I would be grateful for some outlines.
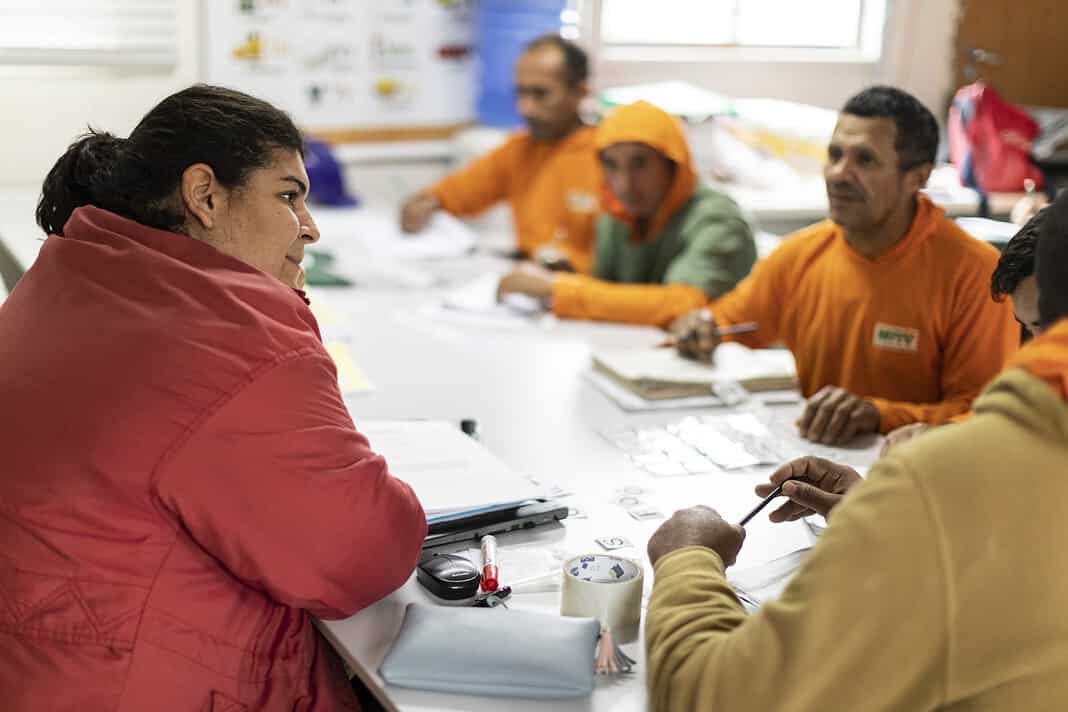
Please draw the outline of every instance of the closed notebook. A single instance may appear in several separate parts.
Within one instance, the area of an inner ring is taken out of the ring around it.
[[[595,619],[566,617],[542,612],[496,608],[450,607],[413,603],[408,605],[400,633],[379,669],[380,676],[391,685],[426,690],[475,695],[533,698],[566,698],[591,694],[594,684],[594,655],[601,626]]]
[[[708,395],[716,384],[737,383],[752,392],[789,389],[796,386],[796,367],[792,353],[785,349],[750,349],[733,341],[719,344],[714,353],[714,363],[707,364],[684,358],[671,348],[658,348],[598,351],[593,356],[593,367],[646,399],[657,400]]]

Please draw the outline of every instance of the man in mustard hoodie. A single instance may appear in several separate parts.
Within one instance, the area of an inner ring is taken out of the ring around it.
[[[649,103],[641,101],[614,110],[597,129],[595,141],[604,181],[601,196],[601,213],[597,222],[592,276],[556,273],[528,264],[503,277],[498,294],[521,293],[549,301],[555,314],[562,317],[665,326],[677,315],[681,303],[694,308],[729,291],[748,273],[756,259],[756,249],[751,230],[734,201],[700,182],[694,169],[686,138],[677,119]]]
[[[723,576],[724,567],[733,562],[745,533],[704,506],[678,512],[649,541],[649,555],[657,575],[646,615],[647,676],[652,710],[788,711],[793,710],[1062,710],[1068,708],[1068,561],[1060,544],[1068,538],[1064,501],[1068,500],[1068,266],[1068,194],[1054,204],[1039,241],[1037,268],[1043,333],[1023,348],[976,402],[974,417],[958,426],[938,430],[894,450],[834,508],[830,526],[780,597],[748,618]]]

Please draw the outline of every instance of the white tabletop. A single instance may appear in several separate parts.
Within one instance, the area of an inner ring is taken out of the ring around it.
[[[38,191],[32,188],[20,189],[5,188],[0,190],[0,238],[18,261],[23,269],[28,269],[35,259],[45,236],[35,222],[35,213]]]
[[[579,512],[564,523],[500,536],[501,549],[533,546],[573,554],[601,551],[594,539],[606,536],[626,536],[633,546],[614,552],[646,563],[646,593],[653,582],[644,551],[647,540],[662,520],[634,521],[616,500],[625,488],[670,514],[674,509],[700,503],[711,505],[730,518],[739,516],[757,501],[751,487],[762,478],[758,473],[655,478],[636,467],[598,433],[599,429],[626,424],[654,424],[678,420],[685,411],[627,414],[584,379],[592,348],[652,346],[663,337],[658,329],[563,321],[548,317],[520,329],[494,330],[442,319],[422,308],[439,298],[442,288],[422,289],[384,284],[380,274],[366,279],[360,268],[361,250],[349,241],[324,235],[321,247],[337,254],[358,283],[350,288],[311,288],[310,293],[326,341],[345,341],[375,387],[373,392],[346,398],[358,428],[361,420],[411,418],[450,420],[476,418],[483,443],[511,467],[571,493],[562,500]],[[592,697],[554,701],[508,700],[416,691],[386,686],[387,704],[405,710],[499,710],[505,703],[514,712],[549,710],[645,710],[642,641],[633,639],[622,647],[638,664],[636,674],[620,679],[601,678]],[[346,660],[378,687],[382,684],[376,672],[400,625],[406,603],[431,600],[413,578],[402,589],[347,620],[321,623],[321,629]],[[33,219],[33,191],[0,191],[0,233],[26,268],[31,264],[41,243]],[[501,258],[480,255],[419,266],[452,284],[509,267]],[[765,527],[752,527],[738,564],[756,563],[776,547],[776,529],[765,522]],[[510,606],[559,612],[559,591],[512,595]]]
[[[642,499],[669,515],[675,509],[696,504],[707,504],[736,519],[758,501],[751,489],[768,471],[657,479],[641,470],[598,433],[610,426],[673,422],[687,411],[626,414],[584,378],[593,348],[646,347],[662,341],[663,333],[653,328],[575,322],[549,317],[530,327],[508,330],[480,329],[425,313],[419,308],[433,301],[438,292],[356,288],[312,291],[312,300],[325,306],[333,325],[323,324],[324,339],[346,338],[356,359],[375,385],[375,392],[346,398],[358,428],[362,419],[425,418],[451,420],[476,418],[483,443],[513,468],[572,493],[562,500],[583,514],[560,525],[500,536],[501,548],[536,546],[572,554],[603,552],[594,539],[607,536],[626,536],[634,546],[613,552],[645,562],[646,594],[653,583],[645,552],[646,541],[662,520],[636,521],[615,501],[624,490],[640,491]],[[369,676],[374,685],[383,685],[376,672],[401,624],[405,605],[412,601],[433,602],[413,577],[401,590],[349,619],[322,623],[321,628],[350,664]],[[646,710],[643,654],[640,639],[622,646],[638,662],[637,673],[623,679],[599,679],[593,697],[560,701],[508,700],[511,710]],[[427,692],[384,686],[385,693],[401,710],[500,710],[503,700]],[[761,563],[778,554],[775,527],[766,521],[752,527],[738,565]],[[488,270],[503,270],[506,262],[480,256],[433,266],[434,271],[462,281]],[[559,612],[559,592],[512,595],[510,606]]]

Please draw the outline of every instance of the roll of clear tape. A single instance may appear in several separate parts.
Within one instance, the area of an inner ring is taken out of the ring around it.
[[[629,559],[605,554],[588,554],[575,557],[565,562],[562,577],[561,614],[565,616],[597,618],[605,626],[618,633],[636,629],[640,621],[643,580],[643,569],[640,563]]]

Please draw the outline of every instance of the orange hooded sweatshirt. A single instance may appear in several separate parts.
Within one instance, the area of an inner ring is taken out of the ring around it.
[[[1064,319],[1030,342],[1010,360],[1009,368],[1022,368],[1034,376],[1048,383],[1062,399],[1068,400],[1068,319]]]
[[[751,347],[764,348],[782,341],[794,354],[803,395],[810,396],[826,385],[839,386],[874,403],[880,411],[882,433],[912,422],[942,423],[968,410],[976,396],[1000,371],[1019,345],[1019,331],[1009,302],[997,303],[989,298],[989,280],[999,258],[997,249],[968,235],[924,195],[918,195],[915,218],[907,234],[890,251],[872,260],[849,247],[841,228],[827,220],[787,237],[737,288],[710,305],[719,326],[756,321],[759,331],[735,339]]]
[[[614,144],[634,142],[648,145],[676,164],[673,182],[642,235],[638,217],[630,213],[604,183],[601,188],[601,215],[598,220],[593,276],[561,275],[555,280],[552,297],[553,311],[563,317],[623,322],[663,326],[682,313],[703,304],[733,287],[751,269],[756,253],[751,231],[736,205],[729,198],[698,184],[685,135],[677,119],[648,102],[640,101],[614,110],[597,129],[595,143],[598,152]]]
[[[556,142],[535,140],[525,131],[514,134],[502,145],[436,184],[430,191],[447,212],[464,217],[477,215],[504,199],[510,203],[519,250],[530,258],[542,247],[552,246],[563,254],[578,272],[588,272],[591,266],[600,172],[594,147],[594,128],[582,127]]]

